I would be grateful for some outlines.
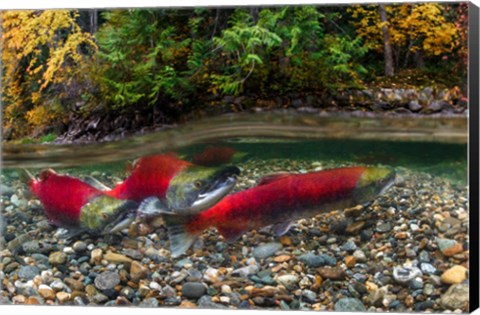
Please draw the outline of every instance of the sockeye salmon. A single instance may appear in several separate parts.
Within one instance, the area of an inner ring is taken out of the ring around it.
[[[130,176],[124,181],[112,189],[104,191],[105,195],[120,199],[132,200],[140,202],[149,197],[155,197],[163,200],[168,206],[176,212],[185,214],[196,213],[212,206],[232,190],[236,182],[236,177],[240,172],[238,168],[234,166],[208,167],[200,166],[181,159],[173,154],[160,154],[140,158],[135,162]]]
[[[210,209],[191,215],[183,215],[176,213],[167,207],[161,200],[147,199],[140,205],[137,216],[144,217],[163,215],[168,231],[172,256],[177,257],[186,251],[202,231],[214,226],[227,241],[233,241],[247,231],[269,225],[274,224],[274,231],[277,236],[282,235],[288,231],[293,220],[311,217],[324,212],[340,209],[372,201],[377,195],[381,194],[394,183],[395,171],[387,168],[371,167],[347,167],[302,174],[283,174],[264,177],[257,186],[225,197]]]
[[[205,166],[216,166],[228,163],[237,162],[243,159],[247,156],[247,153],[242,152],[238,152],[234,149],[230,147],[222,146],[209,146],[199,153],[194,155],[192,158],[192,162],[195,164]]]
[[[62,236],[69,237],[85,232],[92,234],[98,234],[109,233],[114,226],[122,226],[122,222],[128,222],[135,216],[135,212],[138,207],[138,203],[131,201],[120,200],[109,196],[105,196],[102,191],[74,177],[63,175],[59,175],[51,169],[41,171],[39,179],[35,179],[28,171],[24,170],[23,177],[28,179],[28,185],[32,194],[34,194],[42,203],[44,212],[51,224],[69,230]]]

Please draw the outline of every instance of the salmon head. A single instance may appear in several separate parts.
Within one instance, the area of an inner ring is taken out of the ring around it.
[[[96,234],[103,234],[116,232],[128,227],[135,217],[135,215],[138,205],[136,202],[127,200],[121,200],[106,195],[102,195],[92,199],[81,208],[80,221],[81,226],[87,230]]]
[[[363,173],[360,177],[356,185],[356,187],[353,193],[353,197],[354,201],[358,204],[362,204],[372,200],[379,195],[383,194],[387,190],[394,184],[395,180],[396,173],[394,169],[383,167],[367,167]]]
[[[236,183],[236,177],[241,172],[236,166],[209,167],[197,166],[195,165],[185,169],[172,178],[166,193],[164,203],[175,212],[181,214],[189,214],[196,213],[209,208],[215,204],[232,190]]]

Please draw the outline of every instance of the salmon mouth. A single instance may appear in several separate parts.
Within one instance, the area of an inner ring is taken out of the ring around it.
[[[236,166],[232,166],[219,170],[215,175],[210,185],[209,185],[199,193],[195,201],[191,205],[191,206],[183,210],[192,213],[196,213],[209,208],[216,204],[220,200],[224,197],[233,189],[236,184],[237,180],[237,176],[240,174],[240,170]]]

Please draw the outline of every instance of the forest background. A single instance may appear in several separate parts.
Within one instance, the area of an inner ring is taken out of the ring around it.
[[[3,140],[18,140],[23,143],[52,141],[78,122],[83,120],[82,131],[106,129],[128,129],[180,122],[211,113],[247,111],[256,108],[298,107],[295,103],[298,99],[313,107],[355,107],[359,101],[347,96],[346,102],[337,102],[346,92],[359,91],[368,95],[379,89],[414,91],[417,97],[426,89],[456,107],[466,107],[468,3],[403,3],[362,5],[193,8],[187,9],[47,10],[1,11]],[[369,105],[360,109],[367,111],[389,108]],[[422,112],[432,104],[420,102],[417,112]]]

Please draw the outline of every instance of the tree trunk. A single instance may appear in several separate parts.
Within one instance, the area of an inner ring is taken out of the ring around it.
[[[416,50],[414,55],[415,63],[416,67],[419,68],[423,68],[424,66],[424,61],[422,52],[420,50]]]
[[[387,23],[387,17],[384,4],[379,4],[379,10],[381,21],[383,25],[382,28],[384,44],[384,49],[385,71],[385,76],[390,77],[392,77],[394,74],[393,57],[392,50],[390,39]]]
[[[258,22],[259,12],[259,8],[257,7],[251,7],[250,11],[252,16],[253,23],[256,24]]]
[[[90,10],[90,33],[93,34],[97,32],[98,26],[98,14],[97,9],[94,9]]]

